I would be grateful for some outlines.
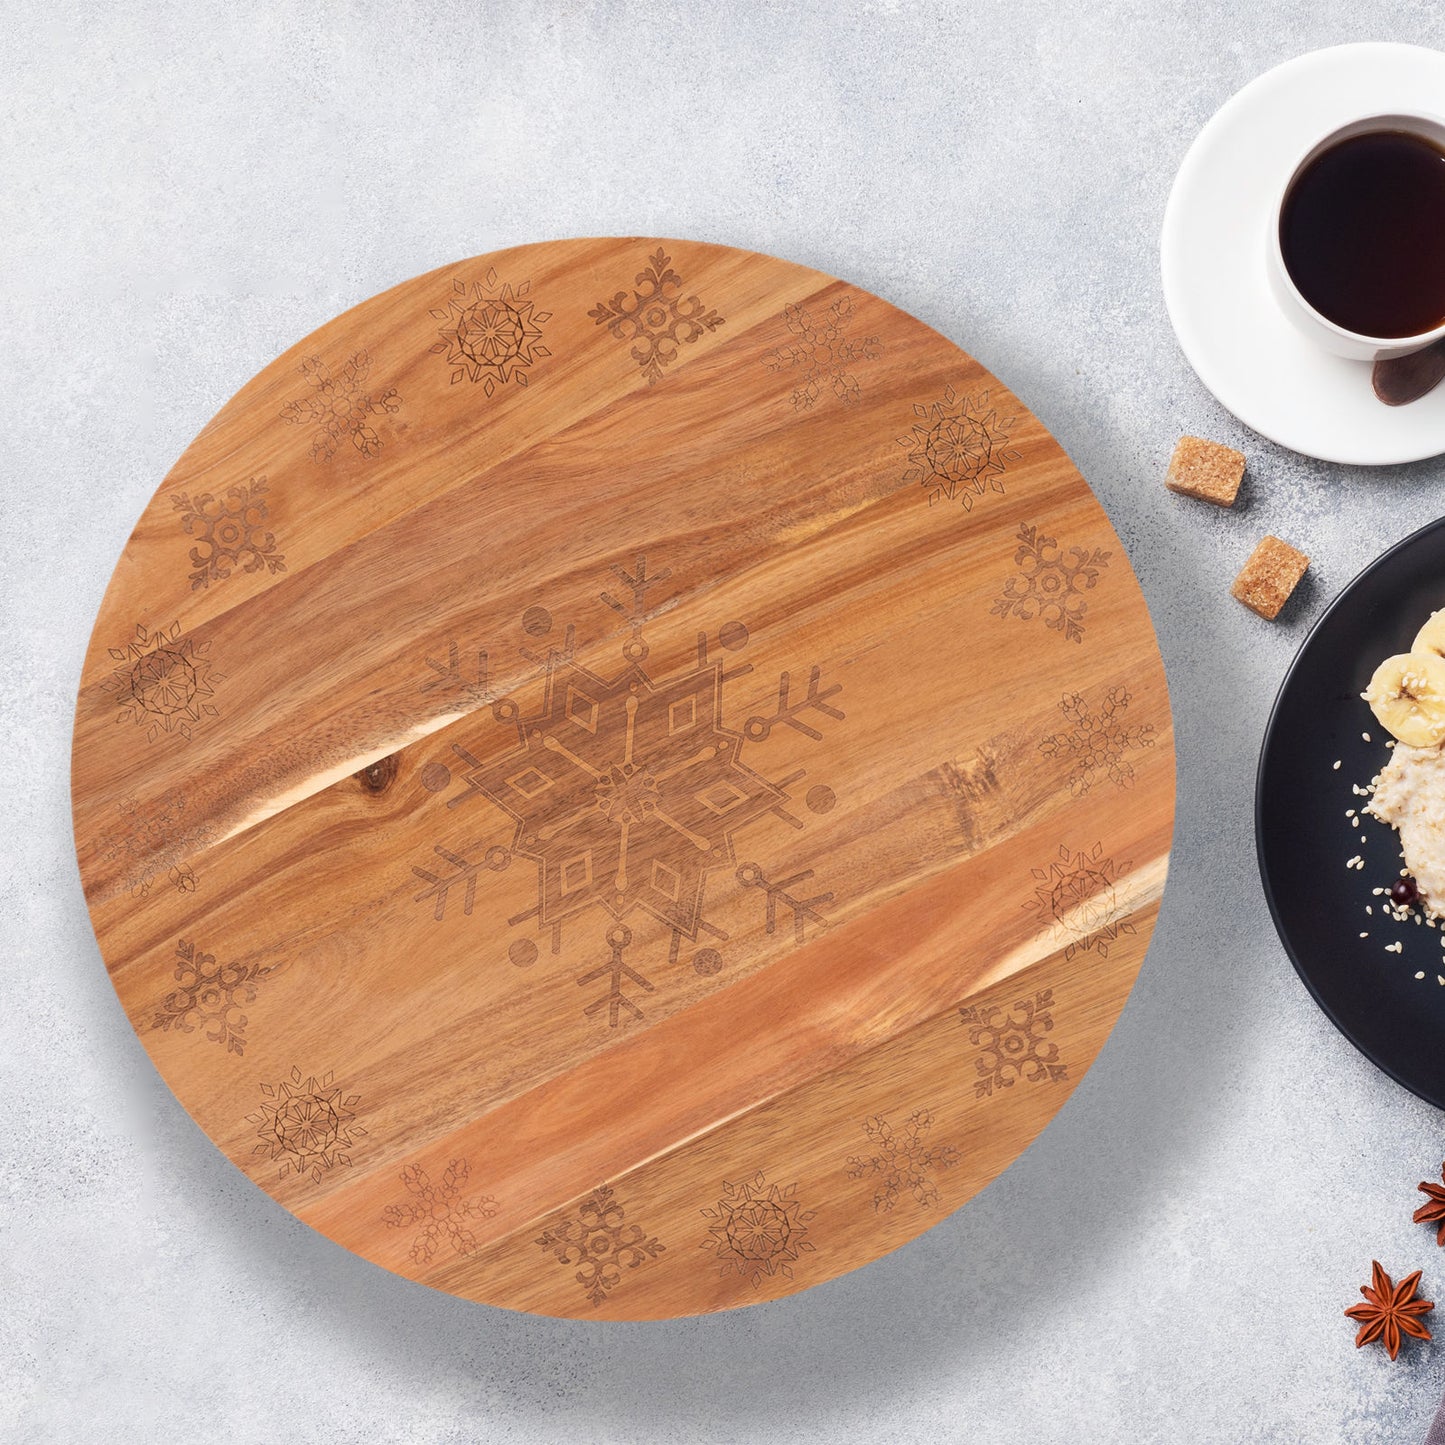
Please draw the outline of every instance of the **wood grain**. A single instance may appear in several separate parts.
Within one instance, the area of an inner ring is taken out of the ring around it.
[[[1145,606],[1119,541],[1079,473],[1027,409],[958,347],[876,297],[774,258],[692,243],[625,238],[523,247],[442,267],[346,312],[264,369],[200,433],[147,507],[110,581],[85,664],[74,723],[73,803],[77,851],[96,934],[120,1000],[167,1083],[227,1156],[296,1215],[366,1258],[432,1286],[515,1309],[581,1317],[652,1318],[734,1307],[804,1288],[898,1247],[995,1178],[1053,1116],[1103,1044],[1140,966],[1164,883],[1173,813],[1173,744],[1166,685]]]

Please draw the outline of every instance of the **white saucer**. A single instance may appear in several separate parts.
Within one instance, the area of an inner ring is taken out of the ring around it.
[[[1166,208],[1161,241],[1162,280],[1168,311],[1183,351],[1204,384],[1222,404],[1253,430],[1296,452],[1333,462],[1376,466],[1412,461],[1445,453],[1445,385],[1416,403],[1393,409],[1378,403],[1370,387],[1370,364],[1336,358],[1307,340],[1286,318],[1269,292],[1266,265],[1268,231],[1288,172],[1311,142],[1342,123],[1371,112],[1445,111],[1445,52],[1401,44],[1365,42],[1320,50],[1292,60],[1257,78],[1226,102],[1195,139],[1179,171]]]

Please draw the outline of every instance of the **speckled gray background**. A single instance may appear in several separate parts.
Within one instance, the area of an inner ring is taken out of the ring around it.
[[[1254,756],[1277,681],[1312,616],[1362,563],[1445,505],[1445,462],[1371,473],[1305,462],[1248,434],[1210,400],[1176,351],[1159,292],[1155,241],[1172,174],[1199,125],[1254,74],[1307,49],[1357,38],[1445,44],[1445,17],[1434,2],[1161,5],[1157,0],[973,0],[966,4],[428,4],[50,5],[0,4],[0,468],[4,662],[0,685],[7,782],[0,805],[0,1436],[21,1441],[526,1441],[1415,1442],[1445,1387],[1445,1349],[1357,1353],[1342,1314],[1374,1253],[1445,1299],[1445,1256],[1410,1218],[1415,1183],[1442,1159],[1442,1119],[1362,1061],[1313,1006],[1275,942],[1254,872],[1250,813]],[[1178,727],[1180,820],[1165,912],[1137,990],[1101,1059],[1043,1138],[991,1189],[901,1253],[803,1296],[736,1314],[656,1326],[596,1326],[515,1316],[434,1294],[358,1261],[293,1220],[222,1160],[160,1083],[113,997],[92,938],[72,857],[67,790],[70,714],[83,648],[111,566],[148,495],[213,410],[275,354],[345,306],[445,260],[537,238],[636,232],[707,239],[777,253],[846,277],[925,319],[1004,376],[1067,447],[1106,504],[1141,576],[1168,664]],[[1264,625],[1226,597],[1233,571],[1263,529],[1276,529],[1315,555],[1315,590],[1282,626]],[[1168,496],[1159,477],[1181,429],[1245,447],[1254,476],[1248,512],[1227,515]]]

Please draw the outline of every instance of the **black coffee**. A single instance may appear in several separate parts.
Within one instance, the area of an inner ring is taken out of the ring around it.
[[[1344,139],[1318,155],[1296,178],[1287,195],[1280,217],[1280,240],[1284,262],[1298,290],[1312,306],[1335,324],[1362,334],[1388,338],[1408,337],[1429,331],[1445,321],[1445,152],[1418,135],[1382,130]]]

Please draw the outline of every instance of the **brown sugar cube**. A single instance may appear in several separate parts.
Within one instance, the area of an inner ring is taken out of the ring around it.
[[[1273,621],[1292,594],[1308,567],[1310,558],[1277,537],[1266,535],[1255,548],[1232,584],[1231,595],[1262,617]]]
[[[1223,445],[1192,436],[1183,436],[1178,442],[1166,473],[1165,484],[1171,490],[1225,507],[1232,506],[1237,497],[1246,465],[1243,453]]]

